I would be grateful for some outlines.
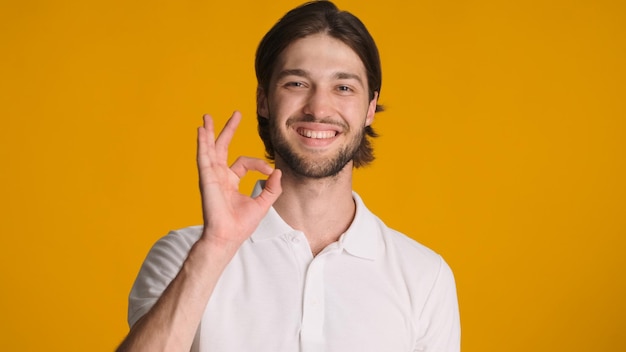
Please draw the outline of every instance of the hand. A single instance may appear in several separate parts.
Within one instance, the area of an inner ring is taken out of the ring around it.
[[[198,128],[198,139],[197,160],[200,183],[204,223],[203,239],[236,251],[245,240],[250,236],[282,191],[280,180],[281,176],[280,170],[274,169],[264,160],[256,158],[240,157],[228,168],[227,161],[229,145],[241,119],[241,113],[236,111],[230,118],[217,138],[215,136],[213,121],[210,115],[204,115],[204,126]],[[238,189],[241,178],[249,171],[257,171],[269,176],[262,193],[256,198],[241,194]]]

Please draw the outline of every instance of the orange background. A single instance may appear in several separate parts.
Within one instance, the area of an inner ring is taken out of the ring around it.
[[[343,0],[336,3],[361,17],[377,40],[382,55],[384,76],[381,100],[388,110],[378,115],[375,126],[382,136],[375,143],[378,160],[355,175],[355,187],[372,210],[389,224],[443,254],[456,273],[461,311],[464,351],[624,351],[626,319],[626,134],[626,5],[621,1],[403,1],[370,2]],[[235,108],[245,116],[231,153],[263,157],[255,123],[253,55],[260,38],[281,15],[300,1],[57,1],[4,1],[0,7],[0,104],[2,123],[0,130],[0,186],[2,237],[0,307],[0,351],[112,351],[127,332],[125,299],[148,248],[169,230],[199,223],[201,219],[194,160],[196,129],[204,112],[213,113],[220,126]],[[244,180],[244,192],[250,191],[254,176]]]

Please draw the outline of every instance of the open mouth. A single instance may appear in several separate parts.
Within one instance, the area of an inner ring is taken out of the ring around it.
[[[313,139],[327,139],[335,137],[337,135],[337,131],[328,130],[324,131],[319,131],[302,128],[298,128],[296,132],[302,136]]]

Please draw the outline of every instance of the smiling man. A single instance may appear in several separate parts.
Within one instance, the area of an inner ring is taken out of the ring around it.
[[[356,53],[340,40],[323,33],[317,33],[305,37],[294,42],[281,53],[275,65],[275,70],[267,87],[259,91],[258,109],[260,117],[268,119],[269,125],[270,140],[279,159],[277,166],[284,162],[289,170],[300,176],[319,179],[337,175],[351,162],[363,140],[365,128],[373,122],[377,100],[377,91],[370,97],[365,67]]]
[[[425,351],[451,352],[460,350],[460,329],[454,277],[442,257],[406,236],[391,229],[367,209],[360,197],[352,189],[352,171],[374,160],[370,139],[377,136],[371,126],[380,107],[381,70],[377,47],[362,22],[348,12],[339,11],[330,1],[307,3],[288,12],[263,38],[257,51],[257,120],[268,158],[275,162],[275,169],[263,160],[240,156],[229,168],[227,161],[228,147],[242,116],[236,111],[216,139],[211,116],[204,116],[204,126],[198,129],[198,166],[205,224],[172,232],[154,244],[143,265],[129,296],[129,321],[132,329],[118,351]],[[270,176],[258,184],[252,197],[238,193],[239,180],[251,169]]]

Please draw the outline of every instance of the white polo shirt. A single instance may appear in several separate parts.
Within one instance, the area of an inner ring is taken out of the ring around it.
[[[250,239],[243,244],[221,276],[206,308],[191,351],[224,352],[252,351],[257,352],[339,352],[356,351],[360,352],[421,351],[460,352],[460,325],[454,277],[449,267],[439,255],[408,237],[389,228],[366,208],[355,192],[356,215],[350,227],[340,238],[314,257],[304,234],[285,223],[272,207]],[[190,249],[201,234],[202,226],[195,226],[171,232],[156,243],[149,253],[138,275],[129,297],[129,322],[131,326],[148,311],[178,272]]]

